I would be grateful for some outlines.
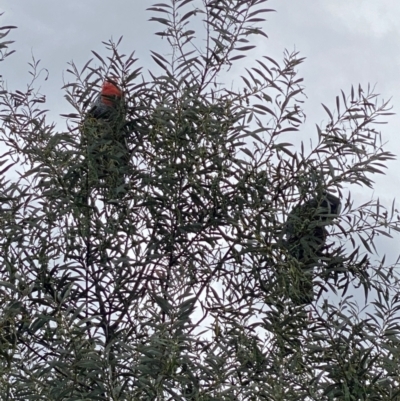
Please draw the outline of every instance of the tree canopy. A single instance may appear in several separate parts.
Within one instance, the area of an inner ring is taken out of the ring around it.
[[[323,105],[328,124],[316,127],[310,151],[303,143],[295,147],[284,134],[301,132],[305,118],[302,107],[305,89],[297,72],[304,60],[298,52],[285,51],[281,61],[266,54],[242,71],[241,82],[224,82],[226,72],[254,48],[254,36],[266,40],[267,35],[260,26],[271,9],[265,8],[266,0],[212,1],[172,0],[149,7],[150,19],[161,26],[157,35],[170,45],[166,54],[151,53],[155,64],[146,77],[133,55],[120,54],[118,42],[105,42],[104,55],[93,52],[94,58],[81,67],[71,63],[68,68],[69,79],[63,88],[69,109],[64,112],[65,126],[48,121],[45,96],[36,90],[40,68],[38,60],[31,63],[32,80],[25,89],[0,89],[0,295],[0,400],[13,400],[319,400],[400,400],[398,264],[389,265],[378,259],[374,239],[399,231],[399,219],[395,205],[381,205],[378,198],[356,206],[351,195],[355,185],[373,189],[375,174],[382,174],[393,154],[384,147],[378,126],[390,113],[391,106],[370,88],[355,88],[339,94],[332,109]],[[124,94],[123,112],[117,114],[109,136],[98,135],[104,124],[86,122],[89,110],[105,79],[115,79]],[[11,41],[5,40],[13,26],[0,28],[0,61],[9,62]],[[361,287],[366,301],[359,306],[351,292]],[[123,138],[127,148],[112,145]],[[340,199],[341,207],[331,200]]]

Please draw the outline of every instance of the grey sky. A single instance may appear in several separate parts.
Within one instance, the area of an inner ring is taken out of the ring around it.
[[[265,7],[276,9],[277,13],[268,13],[265,28],[269,41],[260,40],[256,56],[268,55],[280,60],[284,49],[297,50],[308,59],[299,68],[299,76],[304,76],[307,98],[305,106],[308,121],[302,130],[301,136],[304,141],[316,136],[315,123],[322,123],[327,117],[320,103],[333,107],[335,99],[342,89],[348,94],[352,84],[366,87],[368,83],[376,84],[377,91],[385,99],[392,97],[395,113],[400,109],[400,82],[399,78],[400,62],[400,3],[394,0],[342,0],[328,1],[306,0],[270,0]],[[148,21],[152,14],[145,9],[158,1],[136,0],[117,0],[113,2],[94,0],[70,0],[66,2],[50,0],[3,0],[0,11],[5,13],[0,19],[0,25],[17,25],[18,29],[10,35],[17,53],[1,64],[1,72],[10,89],[24,88],[29,79],[27,62],[31,61],[31,53],[41,61],[41,66],[49,70],[49,79],[41,84],[41,92],[46,94],[52,118],[59,120],[58,115],[70,111],[60,89],[63,84],[63,72],[67,82],[69,78],[64,72],[68,67],[67,63],[72,60],[81,68],[92,56],[91,49],[106,55],[102,42],[124,36],[121,49],[128,54],[135,50],[138,64],[150,69],[154,67],[149,54],[151,49],[161,53],[169,52],[166,42],[152,34],[160,27],[155,23]],[[376,177],[375,195],[380,197],[383,203],[390,206],[393,197],[400,198],[400,162],[390,162],[386,177]],[[389,141],[388,149],[400,156],[400,142],[397,131],[400,121],[400,116],[389,117],[389,124],[381,127],[384,138]],[[361,202],[369,199],[371,192],[358,187],[352,189],[353,196]],[[397,249],[398,237],[389,244],[386,239],[381,250]]]

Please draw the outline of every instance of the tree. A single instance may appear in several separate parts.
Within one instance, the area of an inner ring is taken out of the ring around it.
[[[0,101],[2,127],[0,242],[2,304],[0,308],[0,392],[2,399],[90,400],[399,400],[398,275],[394,267],[375,260],[374,238],[399,230],[397,210],[383,207],[377,199],[355,207],[350,193],[354,184],[373,188],[372,175],[382,173],[385,163],[395,157],[382,146],[380,132],[373,127],[390,113],[390,106],[369,89],[359,88],[336,98],[336,110],[325,107],[329,121],[325,127],[317,127],[317,144],[308,152],[302,144],[297,150],[281,138],[284,133],[300,131],[304,118],[301,106],[304,88],[296,70],[304,60],[297,53],[285,52],[281,64],[266,55],[243,75],[243,88],[227,90],[220,75],[252,48],[251,35],[267,36],[256,24],[263,20],[265,0],[209,1],[195,9],[194,1],[173,1],[151,6],[152,20],[163,25],[158,35],[167,40],[173,51],[170,57],[151,52],[156,66],[147,80],[140,72],[133,55],[119,55],[118,43],[106,43],[107,59],[94,52],[98,65],[70,66],[71,81],[65,85],[66,97],[75,112],[63,115],[68,119],[64,131],[47,121],[43,95],[33,89],[40,76],[39,61],[31,63],[33,79],[26,91],[2,91]],[[124,177],[124,192],[110,197],[101,174],[102,163],[89,163],[88,146],[82,122],[104,79],[113,76],[125,95],[122,134],[129,145],[129,157],[112,145],[107,158],[115,160],[115,175]],[[363,287],[368,308],[362,314],[349,289]],[[199,17],[204,21],[206,46],[202,49],[192,28]],[[298,227],[319,227],[323,242],[311,235],[308,242],[303,242]],[[301,282],[313,286],[314,298],[309,306],[297,301],[304,295]],[[341,199],[342,210],[326,210],[330,196]],[[305,257],[314,249],[311,280]],[[328,289],[339,297],[338,305],[323,296]]]

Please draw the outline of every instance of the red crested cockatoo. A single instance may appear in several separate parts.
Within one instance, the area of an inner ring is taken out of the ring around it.
[[[96,99],[90,107],[83,122],[82,129],[82,137],[87,150],[87,159],[89,179],[88,182],[90,187],[99,189],[101,194],[106,198],[110,199],[121,198],[125,193],[125,176],[128,170],[129,160],[129,149],[126,142],[126,130],[125,107],[123,92],[115,82],[110,79],[106,79],[103,84],[100,92]]]
[[[103,84],[100,92],[98,96],[89,109],[88,116],[97,119],[109,119],[116,115],[123,105],[123,94],[121,90],[113,81],[106,79]]]
[[[330,193],[326,192],[322,196],[313,198],[295,207],[289,214],[284,231],[286,236],[286,246],[292,258],[296,259],[300,263],[303,270],[303,276],[298,278],[293,288],[293,294],[292,298],[295,304],[300,305],[309,304],[314,300],[313,283],[313,274],[315,266],[319,265],[318,261],[325,256],[323,252],[328,235],[327,227],[333,225],[335,219],[340,215],[341,207],[341,203],[339,198]]]

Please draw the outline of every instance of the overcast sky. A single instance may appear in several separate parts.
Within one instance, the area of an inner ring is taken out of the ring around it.
[[[305,78],[305,90],[308,98],[305,105],[307,122],[301,134],[304,141],[315,135],[315,123],[322,123],[328,119],[320,104],[333,108],[335,97],[341,89],[348,93],[352,84],[357,87],[359,83],[366,89],[368,82],[375,86],[384,99],[392,98],[395,113],[400,109],[400,50],[400,3],[394,0],[341,0],[329,1],[307,0],[270,0],[265,7],[276,9],[276,13],[268,13],[265,30],[269,37],[268,41],[260,41],[257,56],[268,55],[280,60],[284,49],[297,50],[307,59],[299,68],[299,75]],[[50,0],[2,0],[0,11],[5,13],[0,19],[0,25],[15,25],[19,27],[9,37],[17,42],[12,46],[18,51],[0,65],[0,71],[10,90],[23,89],[29,79],[27,64],[33,54],[49,72],[49,79],[42,84],[41,92],[47,96],[52,117],[60,121],[57,116],[69,110],[61,89],[64,76],[68,81],[67,63],[72,60],[81,68],[92,56],[91,49],[106,56],[102,41],[124,37],[121,48],[126,53],[136,52],[140,65],[150,69],[155,67],[149,55],[151,49],[164,54],[168,51],[166,43],[153,34],[160,26],[147,20],[153,15],[145,9],[157,2],[168,2],[168,0],[116,0],[112,2],[101,0],[70,0],[66,2]],[[389,207],[393,198],[400,199],[400,162],[389,162],[387,177],[376,177],[375,194]],[[388,147],[395,155],[400,155],[400,143],[398,131],[400,116],[389,117],[389,124],[381,127],[384,138],[389,142]],[[353,188],[353,196],[361,202],[369,199],[372,192],[359,188]],[[390,243],[382,244],[385,249],[397,249],[399,237]]]

